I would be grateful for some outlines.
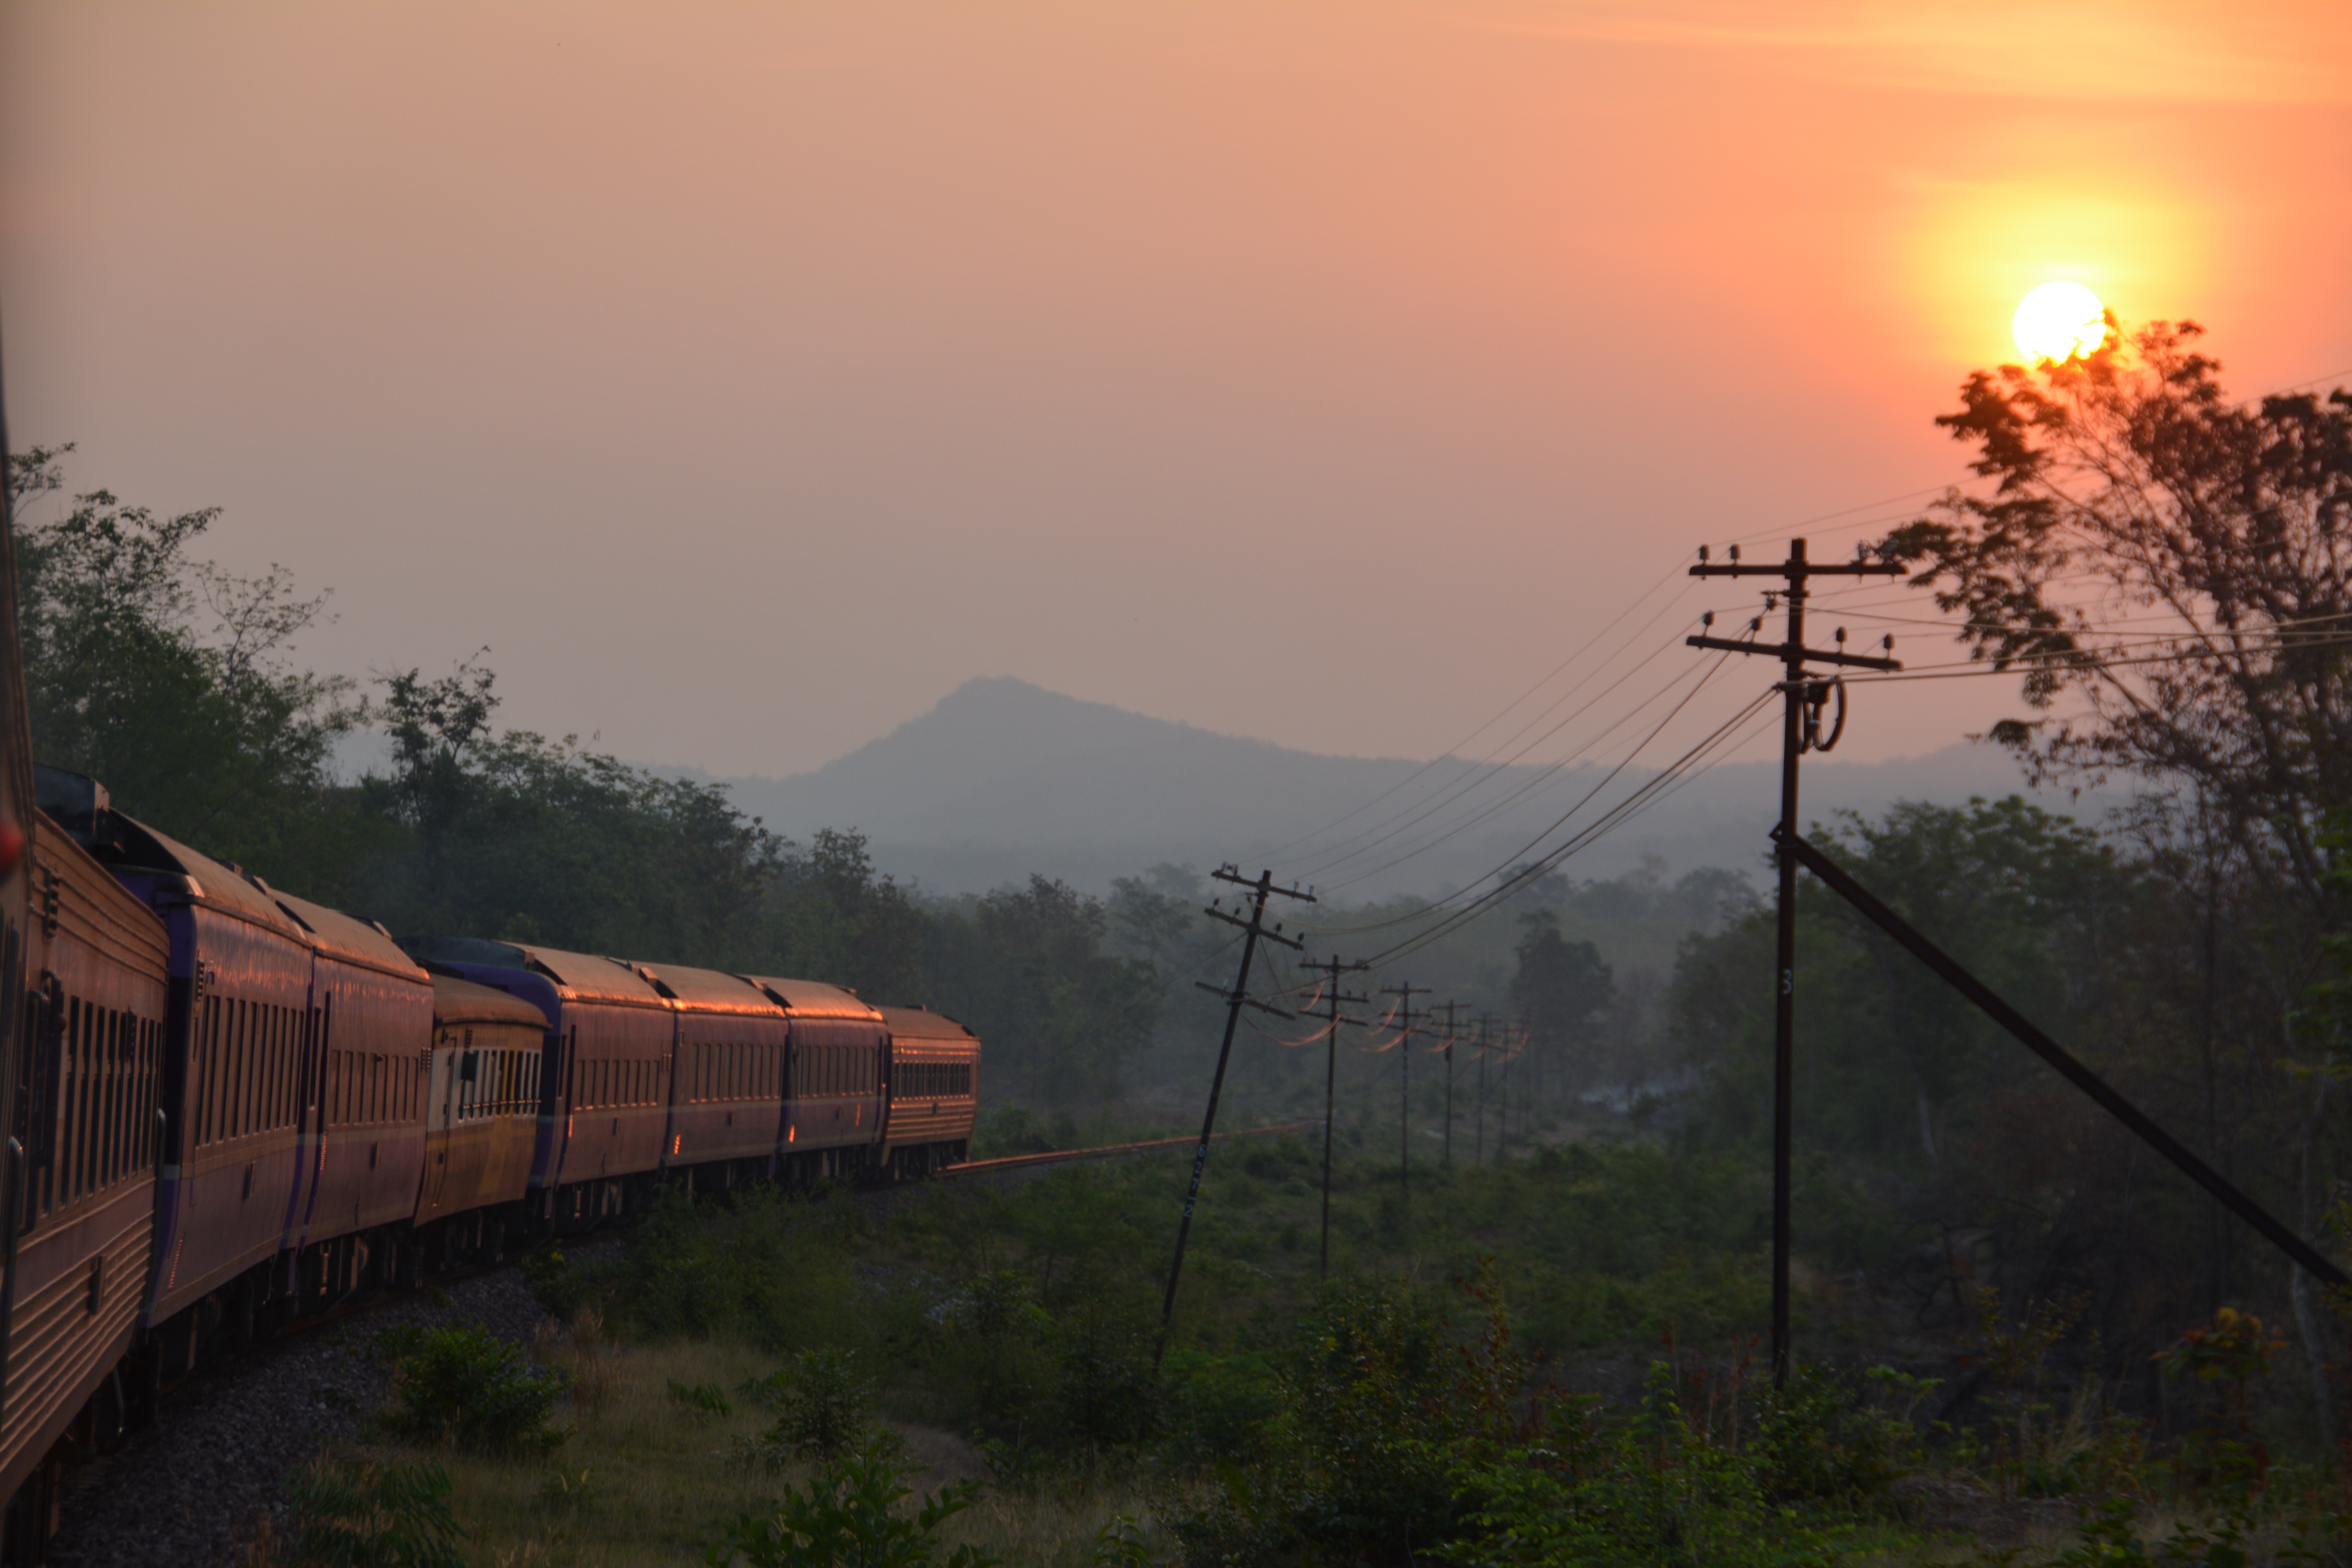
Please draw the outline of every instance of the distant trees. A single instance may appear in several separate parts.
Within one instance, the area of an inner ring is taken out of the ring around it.
[[[348,679],[310,672],[294,660],[293,639],[323,613],[324,595],[302,597],[283,568],[254,580],[226,574],[194,553],[216,510],[162,517],[100,489],[74,497],[58,521],[37,522],[26,506],[63,493],[65,447],[11,457],[35,748],[39,760],[97,776],[128,814],[292,889],[380,921],[402,936],[470,934],[742,972],[776,973],[848,985],[873,1001],[922,1003],[962,1017],[988,1039],[995,1083],[1050,1105],[1095,1106],[1119,1090],[1123,1064],[1150,1038],[1185,922],[1132,897],[1120,903],[1121,933],[1153,948],[1153,956],[1115,953],[1103,904],[1044,878],[973,900],[929,900],[875,868],[862,834],[827,829],[799,845],[739,812],[721,786],[673,780],[555,739],[494,727],[499,700],[486,648],[437,678],[413,668],[383,678],[371,701]],[[336,739],[365,725],[389,739],[388,766],[346,784],[330,767]]]
[[[1589,1086],[1601,1075],[1595,1051],[1603,1020],[1614,1001],[1614,976],[1591,942],[1570,942],[1562,936],[1558,910],[1545,907],[1521,915],[1522,934],[1516,949],[1517,965],[1510,984],[1510,1002],[1527,1032],[1530,1063],[1555,1097]]]
[[[962,1016],[993,1044],[990,1071],[998,1084],[1039,1103],[1099,1106],[1119,1093],[1126,1060],[1150,1042],[1167,988],[1164,979],[1146,962],[1104,952],[1109,920],[1102,903],[1056,880],[1034,875],[1024,889],[1004,889],[938,910],[929,930],[926,968],[939,992],[958,997]]]

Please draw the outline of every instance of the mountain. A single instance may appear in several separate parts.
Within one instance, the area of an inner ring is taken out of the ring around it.
[[[1474,766],[1466,761],[1328,756],[1199,729],[1047,691],[1014,679],[970,680],[922,716],[808,774],[725,779],[738,805],[803,841],[823,826],[866,833],[878,866],[938,893],[982,890],[1042,871],[1093,891],[1163,860],[1202,869],[1226,860],[1318,879],[1314,839],[1334,819],[1382,797],[1321,840],[1327,843],[1434,799]],[[1463,886],[1514,858],[1600,777],[1588,767],[1538,778],[1539,769],[1515,767],[1360,859],[1329,868],[1326,886],[1349,877],[1349,898]],[[1674,873],[1708,864],[1756,868],[1779,805],[1777,762],[1728,763],[1685,784],[1642,816],[1581,852],[1564,868],[1580,879],[1616,876],[1656,857]],[[2015,764],[1995,749],[1960,743],[1920,758],[1858,764],[1824,757],[1807,762],[1803,803],[1809,820],[1844,807],[1873,815],[1900,798],[1951,803],[2022,791]],[[1477,803],[1496,802],[1526,784],[1528,793],[1485,821],[1411,858],[1382,864]],[[2095,817],[2104,803],[2077,805],[2055,795],[2037,797],[2053,809]],[[1634,781],[1627,776],[1601,798],[1613,801]],[[709,778],[692,770],[663,769],[676,776]]]

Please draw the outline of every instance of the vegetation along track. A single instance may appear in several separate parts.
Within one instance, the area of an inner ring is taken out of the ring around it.
[[[417,1291],[385,1290],[309,1320],[241,1354],[214,1358],[164,1396],[155,1426],[131,1438],[121,1450],[85,1465],[68,1480],[61,1529],[51,1548],[54,1563],[93,1568],[226,1568],[239,1563],[264,1514],[275,1509],[284,1479],[325,1444],[358,1437],[362,1421],[389,1390],[389,1372],[363,1352],[366,1334],[348,1331],[357,1322],[376,1326],[412,1321],[433,1328],[468,1324],[525,1346],[548,1317],[522,1277],[520,1252],[498,1265],[467,1265],[434,1276]],[[1035,1152],[950,1166],[939,1177],[1022,1177],[1060,1163],[1147,1154],[1192,1147],[1198,1138],[1182,1137],[1077,1149]],[[1317,1123],[1295,1122],[1214,1134],[1217,1141],[1305,1131]],[[574,1256],[620,1247],[621,1237],[606,1234],[572,1246]],[[859,1198],[889,1203],[907,1188],[882,1186],[858,1192]]]

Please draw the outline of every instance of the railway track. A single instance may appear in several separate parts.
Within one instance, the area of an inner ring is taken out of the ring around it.
[[[1178,1137],[1072,1150],[1041,1152],[950,1165],[935,1173],[934,1180],[993,1173],[1041,1165],[1193,1147],[1201,1141],[1196,1137]],[[1257,1128],[1236,1130],[1212,1134],[1212,1142],[1310,1131],[1321,1124],[1310,1120]]]

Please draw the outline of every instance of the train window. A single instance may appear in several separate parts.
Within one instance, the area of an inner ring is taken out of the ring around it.
[[[61,1057],[61,1077],[64,1100],[60,1126],[63,1158],[59,1186],[61,1202],[69,1202],[79,1194],[79,1159],[80,1145],[79,1128],[83,1095],[80,1080],[81,1011],[79,998],[67,1000],[67,1024]]]
[[[121,1031],[123,1014],[113,1008],[101,1012],[100,1054],[103,1069],[99,1145],[94,1155],[97,1171],[95,1184],[101,1188],[110,1184],[115,1173],[118,1144],[121,1121],[119,1097],[122,1084],[121,1067]]]
[[[236,1061],[232,1068],[228,1085],[231,1100],[228,1131],[232,1137],[251,1130],[249,1103],[257,1044],[268,1009],[257,1004],[248,1009],[244,1034],[239,1041]]]

